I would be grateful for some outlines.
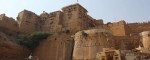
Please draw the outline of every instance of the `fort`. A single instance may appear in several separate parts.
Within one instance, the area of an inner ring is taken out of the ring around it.
[[[22,47],[14,42],[16,36],[19,35],[26,34],[30,34],[36,32],[52,32],[57,33],[52,36],[50,36],[46,39],[44,41],[40,42],[40,44],[37,48],[33,53],[33,56],[38,56],[40,60],[95,60],[98,54],[98,56],[104,56],[98,53],[103,53],[103,48],[112,48],[124,51],[125,50],[132,50],[140,46],[144,46],[142,47],[149,50],[150,37],[149,39],[150,33],[149,35],[150,27],[150,22],[132,23],[126,23],[123,19],[118,22],[113,23],[109,22],[105,24],[104,24],[102,19],[100,20],[95,19],[91,17],[91,16],[87,14],[88,12],[84,7],[77,3],[62,8],[62,10],[49,13],[48,13],[44,11],[39,15],[38,15],[31,11],[25,10],[21,11],[18,15],[17,19],[16,20],[12,18],[8,17],[4,14],[0,14],[0,41],[7,42],[12,44],[12,46],[7,44],[0,43],[0,48],[2,48],[0,51],[0,60],[11,60],[9,59],[16,60],[22,60],[27,57],[29,52],[26,48],[22,46]],[[9,53],[6,57],[5,53]],[[119,53],[117,52],[117,54],[121,54]],[[102,58],[98,59],[101,60]],[[119,59],[121,59],[120,56]],[[146,31],[148,32],[143,32]],[[11,50],[14,49],[13,51]],[[11,53],[14,52],[16,53]]]

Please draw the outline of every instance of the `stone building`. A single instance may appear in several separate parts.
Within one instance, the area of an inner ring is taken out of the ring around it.
[[[18,25],[16,21],[15,20],[15,19],[5,16],[5,14],[1,14],[0,17],[0,31],[5,33],[11,36],[16,35],[18,31]]]
[[[89,29],[94,28],[103,27],[103,21],[101,20],[96,20],[92,18],[92,17],[87,14],[88,11],[83,7],[79,4],[73,4],[62,8],[62,11],[58,11],[52,12],[48,14],[47,12],[43,12],[40,16],[42,22],[41,26],[42,24],[42,26],[41,30],[44,31],[51,32],[55,32],[70,31],[71,33],[75,33],[81,30]]]
[[[51,32],[58,32],[62,31],[62,27],[63,29],[62,25],[63,21],[62,22],[63,18],[62,13],[61,11],[57,11],[53,12],[49,14],[45,12],[43,12],[40,16],[41,20],[43,24],[42,23],[41,29],[42,31]]]
[[[79,31],[82,30],[84,30],[94,28],[104,28],[103,20],[97,20],[93,18],[87,14],[89,12],[86,9],[79,4],[77,3],[78,4],[73,4],[62,8],[62,11],[57,11],[49,13],[48,13],[44,11],[43,12],[42,14],[38,15],[30,11],[26,10],[21,11],[18,16],[17,19],[19,31],[19,33],[29,34],[37,31],[52,32],[61,32],[68,31],[74,34]]]
[[[40,21],[38,20],[40,20],[39,16],[38,16],[34,13],[30,11],[24,10],[20,12],[17,18],[17,21],[19,25],[19,33],[27,34],[35,32],[40,30],[40,24],[39,26]]]
[[[34,32],[55,32],[56,34],[52,36],[51,36],[42,42],[40,44],[35,51],[34,55],[39,57],[40,60],[69,60],[73,58],[74,60],[83,59],[83,60],[90,59],[96,59],[96,55],[98,52],[102,52],[102,48],[106,48],[113,47],[117,49],[124,50],[131,50],[137,47],[141,44],[141,40],[139,33],[141,33],[143,45],[145,49],[146,48],[149,49],[149,32],[142,32],[145,31],[149,31],[150,29],[150,22],[136,23],[126,23],[126,22],[122,20],[118,22],[104,24],[102,19],[97,20],[88,15],[88,12],[84,7],[77,3],[78,4],[73,4],[62,8],[60,11],[56,11],[49,13],[48,13],[44,11],[39,15],[38,15],[33,12],[26,10],[21,11],[18,15],[17,20],[14,19],[6,16],[3,14],[0,15],[0,32],[3,32],[5,36],[6,35],[10,37],[11,36],[15,38],[14,36],[21,34],[30,34]],[[16,43],[13,43],[11,39],[10,38],[11,42],[7,41],[9,46]],[[15,52],[21,50],[16,50],[14,49],[19,49],[17,48],[16,48],[11,49]],[[0,58],[1,56],[5,57],[7,55],[1,55],[4,53],[0,53]],[[4,49],[3,48],[3,46],[0,46],[0,48]],[[10,53],[14,54],[16,53],[11,52]],[[3,52],[5,50],[0,50],[1,51]],[[24,54],[22,51],[20,52]],[[16,54],[16,55],[20,54],[20,53]],[[22,57],[21,55],[19,58]],[[2,39],[0,39],[0,40],[4,40]],[[20,48],[22,49],[23,48],[19,47]],[[19,45],[14,45],[17,46]]]

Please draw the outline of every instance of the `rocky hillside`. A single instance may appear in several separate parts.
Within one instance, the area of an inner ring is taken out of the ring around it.
[[[29,53],[28,49],[25,48],[13,42],[12,41],[12,40],[8,38],[9,37],[4,34],[5,33],[0,32],[0,60],[23,60],[23,59],[28,57]]]

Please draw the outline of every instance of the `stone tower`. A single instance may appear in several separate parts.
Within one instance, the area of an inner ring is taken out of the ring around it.
[[[18,31],[18,25],[16,21],[14,21],[16,20],[10,17],[8,17],[4,14],[1,14],[0,17],[0,31],[5,33],[9,35],[10,36],[16,35]]]
[[[63,8],[62,9],[62,10],[64,14],[63,17],[64,15],[64,19],[63,20],[69,21],[64,23],[64,27],[66,27],[66,29],[70,30],[72,32],[76,32],[80,30],[83,30],[85,25],[84,24],[83,22],[86,17],[87,17],[87,13],[88,11],[83,7],[79,4],[75,4],[67,6]]]
[[[21,12],[20,12],[17,18],[19,26],[19,32],[22,33],[26,34],[27,32],[27,34],[32,33],[38,31],[39,31],[40,27],[39,29],[39,24],[38,24],[40,19],[36,14],[30,11],[24,10]]]
[[[62,22],[63,18],[62,13],[61,11],[54,11],[56,12],[52,12],[49,14],[45,12],[43,12],[40,16],[42,24],[43,22],[42,27],[42,31],[51,32],[60,32],[62,30],[62,26],[63,20]]]
[[[109,23],[107,24],[108,28],[112,31],[114,36],[126,36],[128,32],[127,33],[127,28],[126,23],[123,19],[122,21],[120,21],[116,23]]]

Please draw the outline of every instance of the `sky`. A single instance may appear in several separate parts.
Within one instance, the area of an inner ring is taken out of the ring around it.
[[[88,10],[88,14],[94,18],[97,19],[103,19],[103,20],[105,23],[110,22],[116,22],[121,20],[125,20],[125,21],[130,23],[135,22],[145,22],[150,21],[150,0],[79,0],[78,4],[79,3],[80,4]],[[15,19],[17,17],[18,13],[25,9],[33,12],[39,15],[44,11],[48,12],[49,13],[55,11],[61,10],[62,7],[77,3],[77,0],[0,0],[0,14],[6,13],[5,14],[9,17],[13,17]]]

